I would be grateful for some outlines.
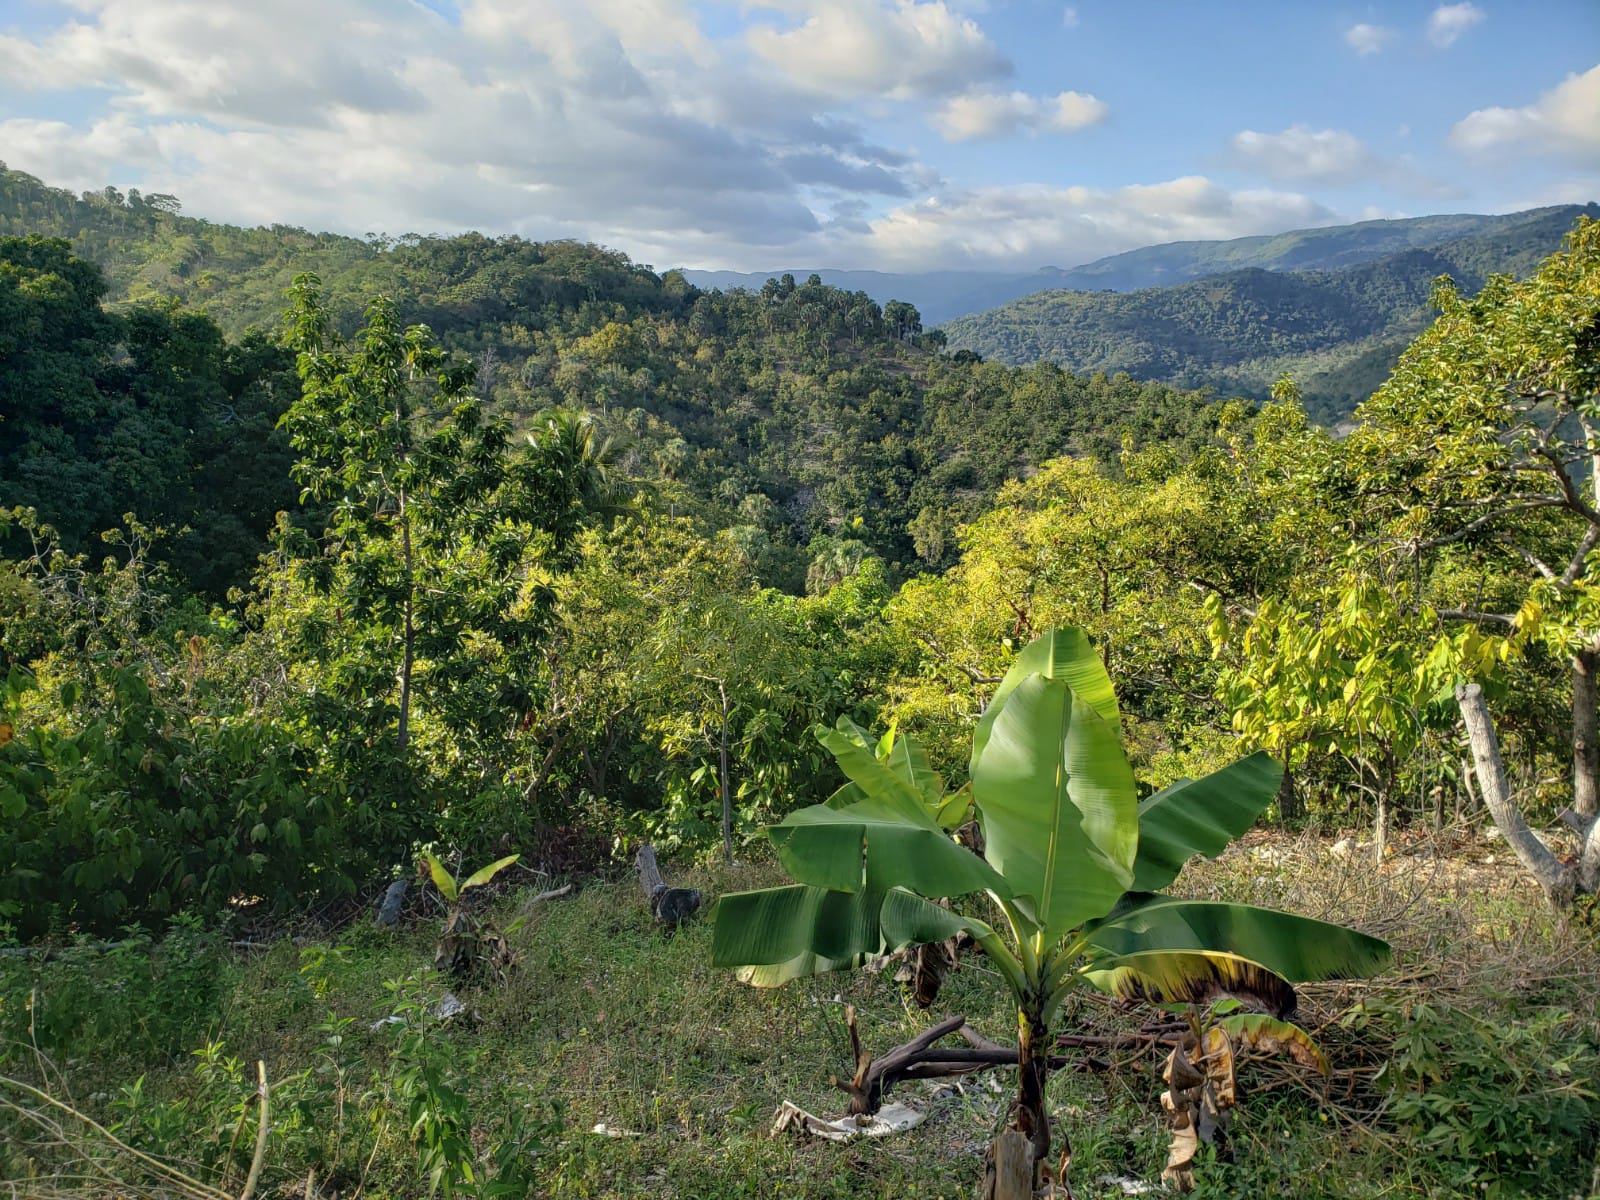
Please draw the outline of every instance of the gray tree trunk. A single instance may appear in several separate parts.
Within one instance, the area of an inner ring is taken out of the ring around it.
[[[1299,819],[1302,813],[1299,797],[1295,787],[1293,773],[1287,762],[1285,762],[1277,797],[1277,801],[1280,823],[1289,824]]]
[[[1600,677],[1600,656],[1594,649],[1582,649],[1572,659],[1573,679],[1572,700],[1574,809],[1580,816],[1593,818],[1600,815]]]
[[[729,704],[725,681],[718,680],[721,709],[721,720],[719,746],[719,772],[722,815],[722,835],[724,847],[725,861],[729,866],[733,865],[732,814],[728,772],[728,728]]]
[[[1577,880],[1528,826],[1519,809],[1511,798],[1492,718],[1477,683],[1457,686],[1456,696],[1467,731],[1483,801],[1496,825],[1518,858],[1534,877],[1553,905],[1562,906],[1571,902]],[[1600,839],[1589,839],[1599,846]]]

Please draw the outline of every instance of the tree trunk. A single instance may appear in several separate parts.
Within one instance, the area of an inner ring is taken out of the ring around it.
[[[1388,838],[1392,823],[1391,803],[1392,773],[1388,771],[1386,763],[1377,763],[1362,757],[1359,761],[1360,775],[1364,788],[1374,799],[1374,813],[1372,847],[1375,861],[1380,864],[1384,861]]]
[[[1277,803],[1280,823],[1287,825],[1299,819],[1302,813],[1298,794],[1295,787],[1292,771],[1286,761],[1277,795]]]
[[[990,1200],[1022,1200],[1040,1189],[1050,1157],[1050,1110],[1045,1105],[1045,1084],[1050,1078],[1050,1034],[1036,1014],[1023,1013],[1018,1025],[1019,1039],[1016,1048],[1016,1103],[1011,1109],[1011,1124],[991,1148],[995,1169]],[[1027,1170],[1022,1173],[1028,1185],[1024,1192],[1003,1192],[1000,1187],[1017,1187],[1011,1180],[1020,1174],[1014,1162],[1021,1154],[1018,1137],[1027,1139]]]
[[[408,746],[411,687],[415,647],[415,635],[413,610],[414,584],[413,549],[406,507],[405,490],[401,488],[398,494],[398,516],[401,529],[405,576],[405,593],[403,601],[403,655],[400,674],[399,720],[397,742],[399,750],[403,755]]]
[[[1464,684],[1456,687],[1456,696],[1467,731],[1482,799],[1496,825],[1517,857],[1533,875],[1551,903],[1559,907],[1571,902],[1576,878],[1560,862],[1546,845],[1534,835],[1511,798],[1495,729],[1478,684]]]
[[[990,1166],[986,1176],[982,1200],[1032,1200],[1034,1195],[1035,1163],[1033,1148],[1026,1137],[1014,1129],[1007,1129],[1000,1134],[992,1149]]]
[[[1572,708],[1574,810],[1581,816],[1591,818],[1600,817],[1600,677],[1600,654],[1590,647],[1577,651],[1572,660],[1573,675]]]
[[[719,750],[719,772],[722,814],[722,833],[726,863],[731,866],[733,862],[732,831],[732,816],[728,775],[728,744],[727,740],[729,707],[725,682],[719,679],[718,683],[721,708],[721,720]]]

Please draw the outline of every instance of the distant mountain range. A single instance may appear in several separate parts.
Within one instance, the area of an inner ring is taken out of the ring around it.
[[[815,272],[824,284],[852,291],[864,291],[880,304],[896,298],[916,305],[926,326],[941,325],[957,317],[982,312],[1043,291],[1130,291],[1174,285],[1221,273],[1251,269],[1276,272],[1334,271],[1413,249],[1428,248],[1470,237],[1504,237],[1515,243],[1527,228],[1546,229],[1553,220],[1564,231],[1583,209],[1576,205],[1499,215],[1458,214],[1375,221],[1220,241],[1177,242],[1140,248],[1071,268],[1045,267],[1032,272],[955,271],[904,273],[818,268],[789,268],[766,272],[684,270],[683,275],[699,288],[760,288],[767,279],[791,274],[800,282]]]
[[[1068,269],[1011,272],[935,271],[913,274],[818,269],[826,285],[917,305],[925,328],[941,326],[950,347],[1018,366],[1047,360],[1066,367],[1262,399],[1282,373],[1294,374],[1314,415],[1327,422],[1344,417],[1384,379],[1403,348],[1431,319],[1428,297],[1433,279],[1448,272],[1469,293],[1494,272],[1523,276],[1554,251],[1580,214],[1600,218],[1600,204],[1495,215],[1448,215],[1362,223],[1262,237],[1149,246]],[[686,287],[759,289],[767,278],[790,273],[802,284],[811,270],[747,274],[695,271],[661,277],[617,254],[599,257],[578,244],[480,236],[367,241],[279,225],[248,229],[181,216],[174,198],[105,191],[78,195],[0,166],[0,234],[44,234],[70,238],[79,254],[102,266],[113,305],[171,297],[204,308],[228,334],[277,329],[287,286],[299,271],[317,271],[342,328],[355,328],[364,299],[383,292],[407,297],[406,317],[444,329],[481,328],[472,345],[492,344],[493,331],[543,327],[592,290],[597,273],[606,275],[608,295],[642,304],[694,302]]]
[[[1118,257],[1134,265],[1103,272],[1103,278],[1132,279],[1139,266],[1179,273],[1226,261],[1295,262],[1296,270],[1247,266],[1168,286],[1122,292],[1057,290],[1037,293],[985,312],[960,317],[943,325],[951,349],[966,349],[1015,366],[1047,360],[1079,372],[1124,373],[1188,388],[1212,387],[1222,394],[1264,398],[1274,380],[1287,373],[1299,381],[1311,412],[1325,421],[1346,415],[1384,380],[1407,343],[1431,321],[1430,292],[1435,278],[1448,273],[1464,292],[1474,293],[1491,273],[1525,276],[1555,250],[1581,214],[1600,218],[1600,205],[1548,208],[1495,218],[1425,218],[1409,223],[1414,238],[1424,227],[1446,232],[1480,222],[1475,233],[1365,258],[1360,232],[1393,246],[1392,221],[1257,240],[1254,251],[1231,242],[1153,248]],[[1339,269],[1306,269],[1304,263],[1343,262]]]

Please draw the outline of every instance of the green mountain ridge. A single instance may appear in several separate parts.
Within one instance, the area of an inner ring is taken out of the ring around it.
[[[939,353],[910,309],[811,282],[764,291],[700,292],[676,273],[659,275],[616,252],[581,243],[482,237],[409,238],[383,245],[282,227],[246,230],[178,216],[170,199],[116,194],[77,197],[15,172],[0,175],[0,234],[28,235],[0,249],[0,299],[24,319],[57,320],[39,310],[47,279],[78,275],[67,246],[97,267],[72,306],[98,333],[71,353],[70,378],[49,359],[59,349],[33,339],[0,346],[0,374],[19,383],[0,403],[9,441],[0,447],[0,503],[33,505],[80,549],[124,511],[177,528],[207,506],[180,495],[159,503],[130,494],[124,479],[184,476],[201,448],[196,430],[245,452],[253,436],[265,447],[292,385],[252,390],[249,433],[227,415],[240,399],[211,319],[282,373],[293,364],[259,333],[280,326],[284,287],[302,270],[316,270],[336,327],[350,334],[374,293],[392,295],[402,321],[427,323],[444,345],[472,358],[485,407],[523,432],[537,431],[557,408],[587,414],[620,475],[657,492],[671,510],[735,540],[762,582],[798,592],[818,555],[877,556],[906,572],[944,563],[957,551],[955,528],[983,511],[1003,483],[1065,453],[1114,461],[1125,438],[1168,440],[1204,435],[1210,398],[1125,378],[1081,378],[1047,364],[1026,371]],[[296,507],[285,477],[263,488],[226,571],[206,574],[205,585],[218,592],[253,558],[274,509]],[[130,323],[155,313],[150,348],[133,359],[148,380],[135,390],[125,381]],[[174,322],[206,347],[185,366],[169,350]],[[46,404],[33,380],[61,380]]]
[[[1226,394],[1263,399],[1276,379],[1288,373],[1300,380],[1309,408],[1324,421],[1345,417],[1387,374],[1405,346],[1432,319],[1429,298],[1435,278],[1448,273],[1465,292],[1475,292],[1492,273],[1526,274],[1557,248],[1579,215],[1600,216],[1600,206],[1541,209],[1483,231],[1428,247],[1415,247],[1336,270],[1268,270],[1255,265],[1165,287],[1128,291],[1046,291],[943,325],[951,346],[1016,366],[1047,360],[1074,371],[1127,373],[1185,388],[1211,388]],[[1327,246],[1341,254],[1337,238]]]
[[[825,284],[868,293],[880,303],[899,298],[917,306],[927,324],[937,325],[1046,290],[1129,291],[1172,285],[1219,273],[1249,268],[1277,271],[1336,270],[1411,249],[1424,248],[1470,236],[1515,236],[1522,227],[1541,224],[1554,215],[1569,225],[1582,209],[1567,205],[1499,215],[1457,214],[1378,220],[1219,241],[1184,241],[1142,247],[1069,268],[1050,266],[1027,272],[952,270],[906,273],[818,268],[749,272],[684,269],[683,276],[698,287],[758,290],[767,279],[789,274],[800,280],[815,272]]]

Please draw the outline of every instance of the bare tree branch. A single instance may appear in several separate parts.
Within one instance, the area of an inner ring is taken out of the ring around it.
[[[1516,620],[1516,614],[1491,613],[1460,609],[1440,609],[1436,612],[1441,618],[1463,620],[1484,623],[1492,622],[1513,625]]]
[[[1448,534],[1414,542],[1411,549],[1418,553],[1463,540],[1502,518],[1518,512],[1557,507],[1572,507],[1571,499],[1567,497],[1543,496],[1518,503],[1510,504],[1485,514]]]
[[[1571,560],[1559,580],[1562,585],[1569,586],[1574,583],[1585,567],[1586,559],[1600,540],[1600,526],[1590,524]]]
[[[1504,545],[1547,580],[1556,580],[1557,576],[1553,570],[1535,555],[1502,533],[1496,539]]]

